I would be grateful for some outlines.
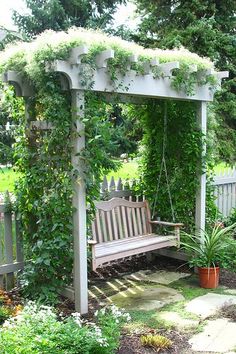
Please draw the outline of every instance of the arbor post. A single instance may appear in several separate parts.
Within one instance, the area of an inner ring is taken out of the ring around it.
[[[75,297],[75,309],[82,314],[88,313],[88,296],[87,273],[87,249],[86,226],[86,193],[84,173],[84,163],[80,156],[85,148],[85,136],[84,132],[85,128],[82,120],[84,116],[84,92],[79,90],[71,90],[72,96],[72,139],[73,149],[72,154],[73,176],[73,231],[74,253],[74,269],[73,274]]]
[[[196,229],[197,233],[205,230],[205,221],[206,199],[206,174],[205,167],[203,170],[203,164],[205,159],[206,153],[206,143],[207,121],[207,102],[201,101],[199,104],[197,111],[197,117],[198,125],[202,133],[202,157],[200,162],[197,168],[198,178],[198,184],[196,196],[195,222]]]

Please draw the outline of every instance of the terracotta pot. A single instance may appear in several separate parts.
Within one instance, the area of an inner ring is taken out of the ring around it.
[[[199,267],[198,270],[199,278],[200,282],[200,286],[203,288],[217,288],[219,284],[219,267],[213,267],[209,268]]]

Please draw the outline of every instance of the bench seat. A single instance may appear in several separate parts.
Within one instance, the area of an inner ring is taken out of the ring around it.
[[[94,245],[94,251],[96,256],[94,264],[95,268],[104,263],[114,260],[134,255],[148,252],[153,251],[157,249],[165,247],[176,246],[177,244],[176,236],[171,235],[163,236],[152,234],[146,235],[127,238],[129,239],[118,240],[97,244]]]
[[[115,260],[139,254],[153,251],[162,248],[174,246],[179,247],[179,230],[182,224],[157,221],[151,221],[150,210],[146,201],[140,202],[129,201],[119,198],[114,198],[109,201],[96,202],[95,205],[97,210],[95,219],[92,224],[92,228],[93,240],[88,241],[91,245],[92,255],[92,269],[95,270],[100,265]],[[172,233],[167,235],[158,235],[152,232],[152,225],[158,226],[171,227],[174,229]]]

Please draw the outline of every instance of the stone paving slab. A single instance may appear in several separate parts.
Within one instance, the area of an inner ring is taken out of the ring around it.
[[[160,284],[167,285],[180,279],[183,278],[190,276],[192,274],[186,273],[176,272],[172,272],[161,270],[152,271],[150,270],[143,270],[131,274],[125,277],[125,278],[137,281],[143,282],[143,281],[156,283]]]
[[[206,353],[204,352],[225,353],[230,352],[236,348],[236,323],[231,322],[227,319],[218,319],[209,321],[202,332],[195,335],[188,341],[191,346],[193,351],[197,352],[201,352]]]
[[[170,311],[164,311],[159,314],[159,317],[165,321],[166,321],[173,324],[176,328],[186,329],[190,329],[195,327],[198,326],[199,322],[199,320],[187,319],[180,316],[181,315],[176,312]]]
[[[153,310],[158,309],[162,307],[167,304],[179,301],[183,301],[184,299],[180,292],[174,289],[159,285],[153,286],[147,286],[142,285],[135,287],[131,287],[124,291],[120,291],[120,292],[110,297],[110,301],[119,307],[124,308],[128,310]]]
[[[217,294],[213,293],[209,293],[202,296],[195,298],[189,302],[186,306],[186,310],[189,312],[197,315],[204,319],[208,317],[217,313],[217,311],[225,305],[227,305],[236,304],[236,296],[231,295]]]

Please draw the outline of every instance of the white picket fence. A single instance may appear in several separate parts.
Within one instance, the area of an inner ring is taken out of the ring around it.
[[[232,208],[236,208],[236,170],[234,167],[233,169],[229,169],[225,170],[221,173],[216,176],[213,183],[215,187],[215,190],[216,204],[223,216],[225,217],[229,216],[232,210]]]
[[[224,217],[229,216],[233,208],[236,208],[236,168],[232,169],[226,169],[222,172],[217,175],[214,179],[213,184],[215,188],[214,193],[216,198],[215,202],[220,211]],[[120,178],[116,181],[113,176],[109,181],[105,176],[101,184],[101,188],[100,192],[103,199],[109,199],[115,197],[119,197],[131,200],[141,200],[144,198],[143,196],[135,197],[131,190],[133,186],[138,181],[124,181]]]

